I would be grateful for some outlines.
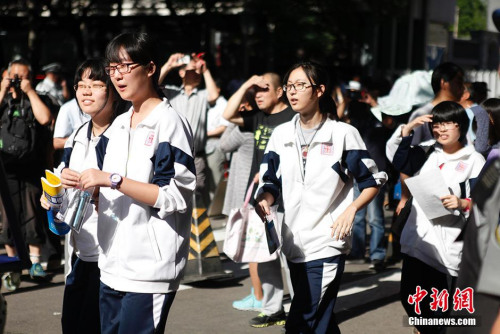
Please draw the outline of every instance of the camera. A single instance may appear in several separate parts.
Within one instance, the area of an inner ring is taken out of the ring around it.
[[[17,76],[19,75],[15,75],[13,79],[10,79],[10,87],[12,87],[17,90],[20,90],[21,88],[21,79]]]
[[[178,59],[177,63],[182,64],[187,64],[191,61],[191,57],[188,55],[187,55],[183,56],[184,57]]]

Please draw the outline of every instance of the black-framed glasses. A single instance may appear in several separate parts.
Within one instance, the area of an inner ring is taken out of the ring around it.
[[[307,85],[307,83],[303,82],[298,82],[294,84],[289,84],[283,85],[283,89],[286,93],[286,91],[291,91],[292,89],[292,88],[296,91],[301,92],[310,87],[313,87],[317,85],[311,84],[312,85]]]
[[[120,63],[120,64],[112,66],[106,66],[105,69],[106,74],[111,76],[115,74],[115,70],[119,72],[118,73],[122,74],[126,74],[132,72],[130,71],[140,65],[139,63]]]
[[[106,89],[106,85],[104,84],[94,84],[90,85],[82,84],[77,84],[73,86],[73,87],[75,91],[89,89],[93,91],[98,91]]]

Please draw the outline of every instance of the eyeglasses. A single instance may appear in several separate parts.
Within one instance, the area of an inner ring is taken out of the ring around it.
[[[300,92],[301,92],[310,87],[317,86],[313,84],[309,85],[306,85],[308,84],[304,82],[298,82],[294,84],[291,84],[283,85],[283,89],[286,93],[286,91],[291,91],[292,87],[295,91]]]
[[[116,70],[121,74],[126,74],[132,72],[130,71],[140,65],[139,63],[120,63],[120,64],[113,66],[106,66],[105,69],[106,74],[110,75],[111,76],[115,74],[115,70]]]
[[[93,91],[100,91],[106,89],[106,85],[102,84],[96,84],[88,85],[82,84],[78,84],[73,86],[74,90],[76,91],[80,90],[81,91],[87,89],[89,89]]]
[[[438,122],[432,124],[432,129],[435,130],[450,130],[454,129],[458,127],[458,124],[454,122]]]

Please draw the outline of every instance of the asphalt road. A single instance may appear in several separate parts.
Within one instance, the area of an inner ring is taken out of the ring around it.
[[[232,302],[248,295],[251,287],[247,266],[243,264],[236,264],[221,255],[221,262],[224,270],[232,272],[232,277],[218,280],[208,280],[182,285],[172,306],[166,328],[166,333],[184,334],[211,333],[281,333],[281,326],[258,329],[248,326],[249,319],[256,316],[257,312],[239,311],[232,308]],[[399,302],[400,263],[390,266],[383,272],[376,273],[368,268],[370,264],[348,264],[344,273],[336,307],[336,315],[343,333],[411,333],[412,329],[403,326],[404,311]],[[7,302],[7,318],[5,333],[20,334],[45,334],[60,333],[61,308],[64,285],[63,269],[51,273],[47,282],[33,282],[25,270],[21,286],[16,292],[3,292]],[[212,223],[215,238],[221,251],[224,232],[224,221],[213,219]],[[287,311],[291,302],[286,288],[284,306]]]
[[[214,281],[204,281],[182,286],[177,295],[169,315],[166,332],[183,334],[210,333],[281,333],[281,327],[276,326],[262,329],[251,328],[247,321],[258,313],[234,310],[231,305],[232,301],[241,298],[249,293],[251,284],[246,266],[235,264],[228,260],[223,260],[223,269],[234,271],[232,278]],[[347,265],[336,308],[336,313],[343,333],[411,333],[411,329],[402,326],[404,312],[398,301],[400,269],[397,264],[380,273],[375,273],[368,268],[368,263],[360,265]],[[5,332],[10,333],[42,334],[60,333],[61,304],[64,286],[62,269],[53,274],[49,282],[39,283],[31,281],[28,275],[23,275],[23,281],[19,290],[13,293],[4,293],[7,303],[7,320]],[[286,310],[291,302],[287,294],[284,303]]]

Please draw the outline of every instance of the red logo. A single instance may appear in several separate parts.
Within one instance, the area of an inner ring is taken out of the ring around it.
[[[333,155],[333,144],[329,143],[323,143],[321,146],[321,154],[324,155]]]
[[[458,288],[456,288],[456,290],[453,296],[453,302],[454,304],[453,309],[456,311],[460,310],[465,309],[470,313],[474,313],[473,297],[473,293],[474,293],[473,289],[469,287],[462,290]]]
[[[471,314],[475,311],[473,303],[473,295],[474,291],[473,288],[468,287],[461,290],[457,287],[453,297],[453,310],[457,311],[465,309]],[[432,288],[432,293],[430,296],[432,300],[430,303],[430,308],[432,311],[436,311],[441,308],[443,312],[447,311],[449,307],[448,302],[450,294],[445,288],[440,292],[437,288]],[[407,300],[410,305],[414,305],[414,310],[416,314],[421,314],[420,302],[428,295],[427,291],[419,286],[416,286],[416,294],[409,295]]]
[[[146,147],[147,146],[151,146],[153,142],[155,134],[154,131],[150,131],[145,142]]]
[[[457,164],[457,165],[455,169],[456,171],[460,172],[464,172],[467,168],[468,165],[461,161]]]
[[[416,289],[416,293],[414,295],[410,295],[408,298],[408,303],[411,305],[415,304],[414,305],[415,313],[420,315],[421,313],[420,307],[420,303],[428,293],[425,289],[421,289],[421,287],[417,285]]]
[[[432,294],[429,296],[432,298],[432,302],[430,304],[430,309],[433,311],[437,311],[440,307],[444,313],[448,310],[448,299],[449,295],[448,291],[444,288],[439,294],[439,290],[435,288],[432,288]]]

